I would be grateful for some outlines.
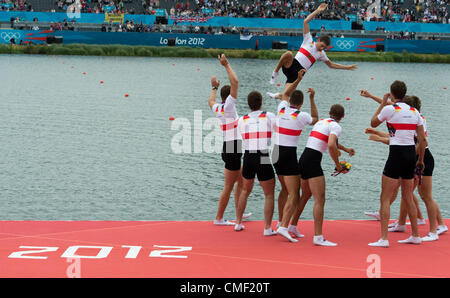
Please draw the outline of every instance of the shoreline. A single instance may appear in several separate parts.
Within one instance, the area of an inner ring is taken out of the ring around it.
[[[0,44],[0,54],[27,54],[50,55],[67,55],[90,56],[112,56],[145,57],[174,57],[197,58],[216,58],[219,54],[223,53],[229,58],[241,58],[271,60],[278,60],[286,50],[264,50],[242,49],[213,49],[182,47],[168,47],[117,45],[68,44],[36,45],[16,45]],[[422,54],[410,53],[403,51],[402,53],[388,52],[327,52],[327,56],[332,60],[340,61],[373,62],[390,62],[413,63],[450,63],[450,55],[440,54]]]

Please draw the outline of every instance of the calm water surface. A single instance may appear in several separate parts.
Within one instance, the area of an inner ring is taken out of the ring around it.
[[[215,217],[218,199],[223,183],[223,163],[219,154],[195,146],[194,137],[210,141],[212,113],[207,103],[210,92],[210,77],[215,74],[223,84],[228,82],[226,73],[216,59],[166,58],[127,58],[101,57],[0,55],[0,220],[209,220]],[[449,218],[450,168],[448,126],[450,92],[442,87],[450,87],[450,68],[444,64],[359,63],[356,72],[332,70],[317,62],[298,87],[305,92],[309,86],[315,88],[319,117],[326,117],[330,106],[338,102],[346,108],[346,115],[341,124],[344,130],[339,142],[355,149],[357,153],[353,158],[343,157],[354,165],[349,174],[330,177],[334,166],[327,152],[322,161],[327,185],[326,219],[362,219],[364,211],[378,210],[381,175],[388,152],[387,145],[368,141],[364,131],[377,107],[375,102],[359,96],[359,89],[367,89],[380,96],[387,92],[391,83],[397,79],[407,82],[408,94],[420,96],[423,103],[422,111],[428,122],[429,143],[436,162],[434,174],[434,196],[441,208],[443,216]],[[283,88],[267,84],[276,60],[229,59],[240,80],[237,108],[240,115],[247,113],[246,95],[253,90],[274,92]],[[254,219],[263,219],[264,196],[257,182],[246,209],[254,213]],[[191,133],[188,146],[193,153],[175,153],[171,144],[182,129]],[[264,97],[264,110],[276,112],[277,102]],[[298,151],[301,155],[311,127],[302,133]],[[312,219],[312,201],[309,201],[302,218]],[[225,218],[234,219],[234,204],[231,200]],[[393,205],[392,217],[398,214],[399,199]],[[303,109],[309,112],[309,102],[306,98]],[[278,81],[282,87],[284,78],[281,72]],[[190,128],[175,125],[188,122]],[[426,215],[425,205],[421,202],[422,212]],[[168,121],[172,115],[177,121]]]

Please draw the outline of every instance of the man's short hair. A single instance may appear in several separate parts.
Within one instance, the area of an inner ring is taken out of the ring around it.
[[[328,47],[331,43],[331,39],[330,36],[325,34],[321,34],[318,39],[318,41],[322,42],[326,44]]]
[[[260,92],[256,91],[253,91],[248,94],[248,104],[250,108],[252,111],[256,111],[260,109],[262,105],[262,96]]]
[[[289,102],[290,104],[295,106],[302,105],[303,103],[304,97],[303,92],[299,90],[294,90],[296,91],[293,91],[290,97]]]
[[[404,82],[396,80],[396,81],[393,82],[390,87],[390,90],[393,96],[397,99],[401,100],[405,97],[407,90],[406,84]]]
[[[329,113],[331,117],[337,121],[341,120],[344,116],[344,108],[342,105],[338,104],[335,104],[331,106],[330,111]]]
[[[416,96],[405,96],[403,100],[405,103],[412,107],[416,109],[420,112],[421,106],[421,100]]]
[[[225,85],[221,88],[220,93],[220,94],[222,101],[222,103],[226,101],[227,97],[230,95],[231,87],[230,85]]]

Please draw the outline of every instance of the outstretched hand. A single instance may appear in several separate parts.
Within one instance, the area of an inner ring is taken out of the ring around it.
[[[222,66],[227,66],[229,63],[225,55],[223,54],[222,54],[218,56],[218,58]]]
[[[327,8],[327,4],[326,3],[322,3],[322,5],[321,3],[317,9],[317,11],[321,12],[325,10]]]
[[[315,93],[315,90],[312,88],[308,88],[307,93],[310,93],[310,96],[313,97],[314,97]]]
[[[353,65],[348,65],[347,68],[349,70],[353,70],[357,69],[357,65],[355,64],[351,64]]]
[[[364,97],[371,97],[372,95],[369,91],[365,90],[360,90],[360,95]]]
[[[216,76],[212,76],[211,79],[211,86],[214,87],[218,88],[220,84],[220,80],[216,80]]]

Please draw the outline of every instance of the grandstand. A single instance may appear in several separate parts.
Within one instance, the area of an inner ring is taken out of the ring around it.
[[[30,18],[13,22],[9,19],[0,19],[0,28],[31,30],[37,27],[42,30],[55,29],[54,23],[62,22],[61,30],[88,31],[126,31],[176,33],[200,33],[223,34],[243,33],[257,35],[294,36],[301,34],[301,22],[297,20],[305,16],[317,6],[317,0],[314,6],[310,1],[300,0],[268,0],[264,1],[234,0],[223,1],[201,0],[169,1],[157,0],[80,0],[81,7],[80,12],[94,17],[77,19],[73,23],[69,18],[68,26],[64,26],[64,17],[49,21],[50,15],[46,15],[46,20]],[[450,8],[448,1],[426,0],[378,0],[382,5],[379,11],[381,16],[378,21],[388,20],[392,22],[363,22],[373,19],[367,12],[367,7],[370,3],[365,0],[331,0],[327,11],[320,16],[325,26],[310,29],[313,34],[327,33],[334,37],[377,38],[402,39],[431,39],[450,40],[450,30],[438,30],[433,27],[425,27],[430,29],[423,30],[421,24],[448,23],[448,12]],[[3,11],[10,10],[13,17],[15,9],[21,12],[32,9],[33,12],[54,12],[63,15],[76,0],[28,0],[24,1],[10,0],[0,0]],[[102,12],[122,12],[126,14],[124,25],[114,24],[102,25],[105,21]],[[214,16],[213,20],[193,24],[201,29],[197,32],[191,29],[192,20],[179,21],[173,16],[197,17]],[[141,19],[137,20],[132,16],[145,15],[154,15],[158,9],[168,16],[167,24],[157,24],[159,19]],[[347,28],[336,28],[328,26],[326,21],[341,20],[349,22]],[[136,24],[142,22],[149,27],[145,30],[129,29],[127,20]],[[417,30],[409,30],[402,28],[402,23],[406,26],[418,20],[422,21],[412,28],[420,28]],[[240,18],[228,18],[223,22],[213,22],[217,16],[235,16]],[[265,17],[259,22],[244,22],[245,25],[238,25],[247,20],[254,20],[261,16]],[[235,32],[230,32],[225,24],[236,27]],[[412,21],[403,23],[399,22],[408,20]],[[293,25],[285,26],[286,22]],[[279,19],[284,17],[286,21]]]

